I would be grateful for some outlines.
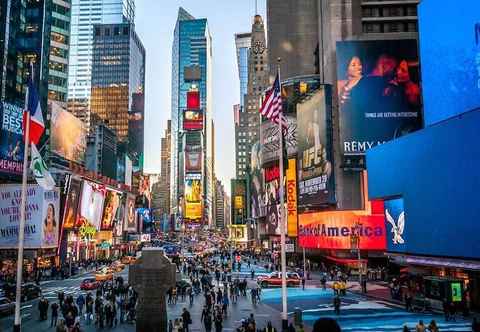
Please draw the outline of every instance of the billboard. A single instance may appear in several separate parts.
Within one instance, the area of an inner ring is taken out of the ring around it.
[[[103,213],[103,209],[106,191],[105,187],[94,183],[83,180],[82,193],[80,207],[80,215],[77,226],[79,227],[83,225],[90,225],[95,227],[97,231],[100,230],[101,222]]]
[[[1,102],[0,105],[1,126],[0,131],[0,172],[20,175],[22,173],[24,149],[22,123],[23,119],[23,111],[21,107],[5,102]]]
[[[333,204],[335,200],[334,189],[334,178],[333,174],[331,128],[328,124],[331,116],[329,92],[325,86],[321,86],[317,91],[313,93],[310,97],[302,102],[297,104],[298,134],[298,207],[302,210],[316,208],[329,204]]]
[[[230,240],[237,242],[247,242],[248,240],[248,234],[247,225],[231,225],[230,228]]]
[[[107,191],[105,196],[105,200],[100,230],[112,230],[114,225],[115,217],[116,217],[118,208],[120,204],[120,195],[116,192],[108,190]]]
[[[280,217],[280,210],[279,187],[279,179],[278,177],[272,181],[266,182],[266,218],[266,234],[275,235],[280,234],[280,225],[279,221]]]
[[[252,146],[251,155],[251,171],[250,184],[251,194],[250,192],[251,200],[251,212],[253,218],[257,218],[265,216],[265,202],[264,179],[264,171],[261,164],[261,153],[260,142],[258,141]]]
[[[191,91],[187,92],[187,109],[190,110],[196,110],[200,109],[200,95],[199,91]]]
[[[387,242],[387,250],[393,252],[406,252],[406,245],[405,245],[407,238],[406,239],[405,229],[406,219],[404,206],[404,202],[403,198],[395,198],[397,199],[384,200],[385,220],[386,230],[388,235]]]
[[[60,220],[59,206],[60,194],[58,188],[48,191],[43,189],[37,185],[28,185],[27,190],[27,202],[25,220],[25,233],[24,244],[25,248],[52,248],[57,247],[58,243],[59,227]],[[21,185],[0,185],[0,248],[5,249],[18,247],[18,232],[20,217],[21,191]]]
[[[280,148],[279,145],[278,125],[271,121],[266,121],[261,124],[261,136],[262,140],[261,143],[262,163],[266,164],[279,159],[278,153]],[[286,118],[288,125],[284,143],[286,144],[287,154],[289,156],[295,155],[297,152],[297,120],[295,116],[286,115]]]
[[[85,160],[86,142],[87,133],[82,121],[69,112],[60,107],[56,102],[51,102],[50,146],[50,150],[68,160],[74,161],[81,164]]]
[[[437,1],[431,0],[422,0],[418,6],[419,37],[422,83],[422,88],[424,116],[426,126],[430,125],[470,110],[480,107],[480,72],[479,68],[480,50],[480,18],[478,14],[480,9],[480,3],[474,0],[448,1],[439,6]]]
[[[202,169],[202,154],[201,147],[200,145],[196,145],[194,146],[186,146],[185,151],[185,170],[188,172],[193,171],[200,172]]]
[[[349,41],[337,42],[337,84],[340,119],[340,137],[344,155],[363,155],[368,149],[418,129],[422,127],[417,44],[416,40],[406,40]]]
[[[354,248],[354,238],[358,233],[360,237],[359,244],[360,249],[367,250],[385,250],[386,246],[386,231],[384,222],[383,205],[383,201],[372,201],[369,205],[366,210],[359,210],[331,211],[311,213],[303,213],[299,215],[299,242],[300,246],[305,248],[328,249],[338,249],[349,250]]]
[[[202,130],[203,128],[203,111],[201,110],[184,110],[183,127],[184,130]]]
[[[202,191],[201,174],[200,173],[196,174],[186,174],[185,183],[185,213],[184,218],[192,220],[197,220],[202,218]]]
[[[81,186],[81,181],[74,178],[70,178],[70,182],[67,197],[65,203],[63,218],[63,229],[72,229],[76,226],[78,218],[78,210],[80,199],[81,191],[82,193]]]
[[[125,206],[125,217],[124,230],[130,232],[136,232],[137,228],[137,216],[135,206],[135,196],[133,195],[127,194],[127,196]]]
[[[247,198],[246,196],[247,192],[245,180],[239,179],[231,179],[231,209],[232,219],[231,224],[244,224],[246,221],[246,202]]]
[[[287,215],[287,235],[290,237],[297,237],[297,192],[296,169],[296,159],[288,159],[288,168],[286,171],[286,187]]]

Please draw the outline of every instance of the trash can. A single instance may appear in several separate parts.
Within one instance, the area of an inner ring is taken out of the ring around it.
[[[303,315],[302,311],[299,307],[295,307],[294,310],[294,323],[297,327],[298,326],[302,324],[303,324]]]

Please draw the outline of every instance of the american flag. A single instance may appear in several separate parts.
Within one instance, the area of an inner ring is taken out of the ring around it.
[[[277,74],[275,81],[272,87],[266,93],[265,98],[260,109],[260,113],[268,119],[278,124],[282,120],[282,127],[286,127],[288,126],[286,121],[282,114],[282,101],[280,85],[279,79],[279,75]]]

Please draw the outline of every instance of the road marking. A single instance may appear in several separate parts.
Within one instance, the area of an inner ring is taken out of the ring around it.
[[[23,306],[19,309],[21,310],[29,308],[33,306],[34,305],[26,305],[24,306]]]

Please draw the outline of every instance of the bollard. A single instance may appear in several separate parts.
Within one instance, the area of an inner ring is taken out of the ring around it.
[[[299,325],[303,324],[303,315],[302,311],[299,307],[295,307],[294,310],[294,324],[297,326],[301,326]]]

